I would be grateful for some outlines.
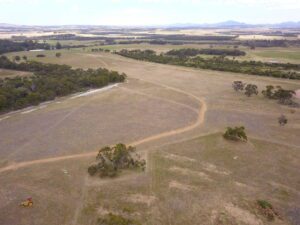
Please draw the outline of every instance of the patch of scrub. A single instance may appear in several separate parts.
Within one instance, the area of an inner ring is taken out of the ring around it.
[[[232,203],[228,203],[224,206],[227,212],[238,221],[249,225],[263,225],[263,223],[261,220],[251,213],[245,210],[233,205]]]

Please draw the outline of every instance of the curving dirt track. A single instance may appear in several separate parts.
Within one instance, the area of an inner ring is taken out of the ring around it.
[[[143,81],[154,84],[158,86],[160,86],[188,96],[193,98],[199,102],[201,106],[198,111],[198,115],[197,120],[193,124],[177,129],[165,132],[148,137],[128,144],[129,145],[135,146],[148,142],[175,135],[189,131],[204,123],[205,114],[207,110],[207,106],[205,100],[185,91],[165,85],[160,84],[155,82],[150,82],[146,80],[140,79]],[[0,173],[2,173],[6,171],[15,170],[25,167],[39,164],[55,162],[63,160],[73,159],[86,157],[90,157],[94,156],[97,152],[89,152],[87,153],[77,154],[64,156],[47,158],[43,159],[36,160],[24,162],[15,163],[7,166],[0,169]]]

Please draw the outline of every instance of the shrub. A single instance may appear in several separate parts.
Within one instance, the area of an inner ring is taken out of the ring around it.
[[[232,85],[233,89],[236,91],[243,91],[246,84],[241,81],[234,81]]]
[[[234,127],[236,128],[227,127],[227,129],[225,133],[223,135],[224,138],[230,140],[239,141],[237,140],[242,140],[247,141],[247,136],[245,132],[245,128],[242,126],[240,127]]]
[[[281,115],[278,119],[278,124],[279,122],[280,126],[283,126],[287,124],[288,120],[285,116],[286,115]]]
[[[97,222],[97,225],[139,225],[141,224],[131,219],[125,218],[124,217],[120,215],[117,215],[110,213],[103,218],[99,218]]]
[[[260,211],[260,213],[264,215],[269,221],[273,221],[275,218],[276,217],[280,218],[279,214],[277,213],[272,205],[272,204],[265,200],[257,200],[256,202],[258,206],[258,208]]]
[[[43,54],[39,54],[35,56],[39,58],[40,57],[47,57]]]
[[[55,55],[57,58],[61,57],[62,54],[59,52],[58,51]]]

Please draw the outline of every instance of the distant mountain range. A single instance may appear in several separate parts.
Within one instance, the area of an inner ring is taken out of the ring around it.
[[[258,27],[275,28],[289,28],[300,29],[300,21],[296,22],[291,21],[273,24],[249,24],[231,20],[227,21],[218,23],[204,23],[200,24],[194,23],[182,23],[166,25],[157,25],[145,26],[143,27],[159,28],[175,28],[173,29],[180,28],[254,28]],[[32,25],[19,25],[3,23],[0,23],[0,29],[6,29],[11,28],[18,29],[41,28],[69,28],[76,29],[80,28],[107,27],[117,27],[119,28],[123,26],[121,26],[89,25],[53,25],[49,26],[37,25],[38,26]],[[125,26],[128,27],[141,27],[143,26]]]
[[[194,24],[173,24],[165,27],[172,28],[253,28],[258,27],[277,28],[299,28],[300,30],[300,21],[298,22],[287,22],[272,24],[249,24],[231,20],[227,21],[218,23],[214,23]]]

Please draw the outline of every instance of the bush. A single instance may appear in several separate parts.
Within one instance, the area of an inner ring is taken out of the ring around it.
[[[223,135],[224,138],[230,140],[239,141],[237,140],[242,140],[247,141],[247,136],[245,132],[245,128],[242,126],[240,127],[236,127],[234,128],[228,127],[226,131]]]
[[[243,91],[246,84],[241,81],[234,81],[232,85],[233,89],[236,91]]]
[[[287,124],[288,120],[284,115],[281,115],[278,119],[278,124],[279,122],[280,126],[283,126]]]
[[[39,54],[35,56],[39,58],[40,57],[47,57],[43,54]]]
[[[280,218],[279,214],[276,211],[273,207],[272,204],[265,200],[257,200],[258,209],[260,210],[260,213],[264,215],[269,221],[273,221],[275,218],[276,217]]]
[[[88,172],[91,176],[98,175],[101,177],[113,177],[117,175],[122,169],[131,169],[138,168],[144,170],[146,164],[145,160],[142,160],[139,155],[135,153],[135,148],[130,146],[126,148],[126,145],[120,143],[112,147],[103,147],[99,152],[96,158],[96,163],[92,165],[88,168]]]
[[[131,219],[125,218],[124,217],[120,215],[117,215],[110,213],[103,218],[99,218],[97,222],[97,225],[139,225],[141,224]]]

